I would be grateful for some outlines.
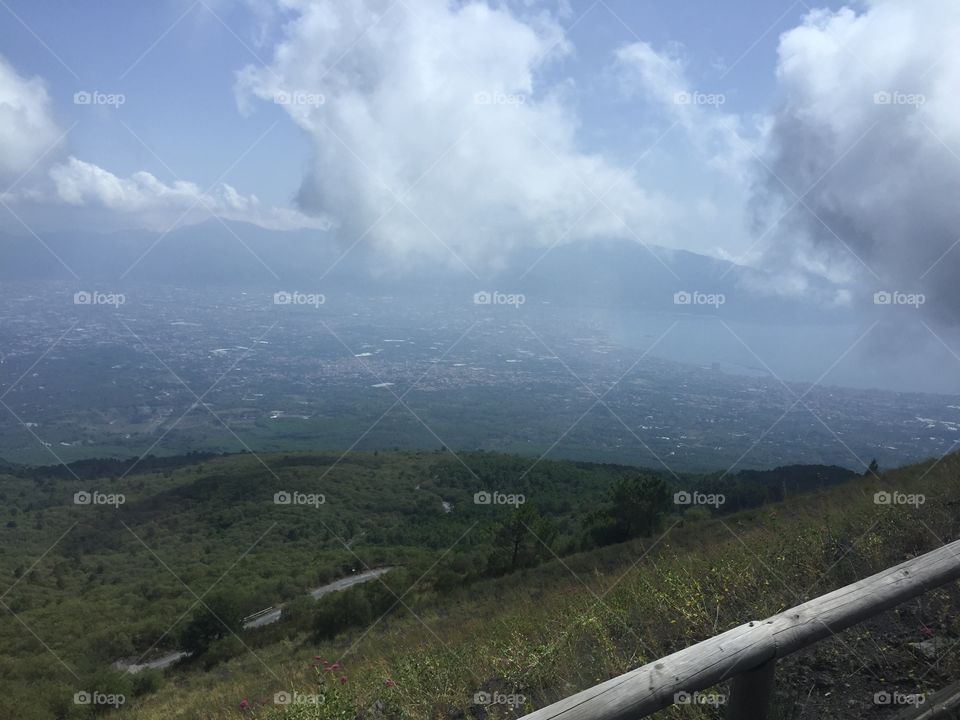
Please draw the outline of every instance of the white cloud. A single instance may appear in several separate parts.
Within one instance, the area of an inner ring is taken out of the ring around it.
[[[12,65],[0,55],[0,183],[4,184],[0,191],[5,191],[7,185],[16,181],[27,172],[46,154],[53,149],[62,133],[52,116],[50,99],[44,81],[37,77],[28,79],[20,75]]]
[[[242,109],[255,97],[272,102],[279,93],[295,101],[283,108],[313,140],[315,158],[298,196],[305,211],[336,216],[347,244],[363,235],[395,260],[464,263],[478,272],[503,262],[516,247],[614,236],[659,241],[673,209],[669,201],[643,188],[625,167],[577,148],[578,119],[564,96],[568,84],[543,85],[544,68],[571,49],[560,26],[548,15],[519,16],[503,5],[493,8],[483,2],[449,3],[444,0],[422,0],[412,3],[281,0],[285,10],[293,14],[267,68],[250,66],[238,73],[237,94]]]
[[[772,172],[758,200],[758,232],[763,230],[802,195],[803,201],[770,236],[777,240],[767,251],[770,263],[799,267],[805,264],[872,284],[907,290],[925,290],[930,296],[926,307],[956,321],[960,305],[956,276],[960,273],[960,247],[951,248],[960,236],[960,89],[960,6],[953,0],[871,0],[861,10],[811,11],[802,25],[781,35],[777,76],[785,102],[771,119],[764,161]]]
[[[624,91],[630,97],[640,95],[657,105],[684,130],[708,165],[742,182],[746,182],[753,156],[751,148],[753,141],[746,137],[740,116],[726,109],[728,101],[726,93],[713,88],[699,87],[688,77],[687,64],[678,45],[659,53],[649,43],[638,41],[618,48],[615,54],[616,69]]]
[[[25,78],[0,55],[0,198],[10,206],[19,205],[22,211],[32,218],[41,207],[62,209],[49,213],[61,216],[61,222],[75,220],[78,213],[61,208],[65,204],[80,210],[107,210],[110,216],[97,215],[98,223],[110,228],[117,225],[164,229],[176,222],[196,223],[215,215],[228,219],[249,222],[271,229],[326,228],[330,223],[289,208],[264,207],[255,195],[245,196],[223,182],[208,192],[191,182],[181,181],[165,184],[148,172],[138,172],[124,179],[94,164],[71,157],[61,160],[67,144],[61,129],[53,118],[52,103],[42,77]],[[11,225],[19,231],[19,220]]]
[[[232,186],[222,183],[207,192],[193,182],[181,181],[165,184],[148,172],[137,172],[127,178],[121,178],[93,164],[71,157],[68,161],[51,168],[50,173],[59,200],[75,207],[104,208],[118,215],[134,219],[136,225],[154,229],[166,229],[176,222],[195,223],[215,215],[223,218],[254,223],[266,228],[283,229],[306,227],[326,227],[327,223],[316,218],[308,218],[296,210],[262,206],[256,196],[243,196]]]
[[[674,171],[682,180],[672,191],[673,198],[685,207],[684,218],[676,223],[675,232],[684,248],[739,262],[748,244],[746,237],[747,217],[744,211],[755,170],[755,157],[761,137],[760,128],[746,127],[740,116],[727,108],[729,99],[724,92],[708,85],[699,85],[690,78],[688,64],[682,47],[676,43],[658,51],[648,42],[638,41],[619,47],[614,54],[613,70],[625,98],[634,102],[629,110],[642,116],[653,113],[655,121],[670,129],[671,136],[663,145]]]

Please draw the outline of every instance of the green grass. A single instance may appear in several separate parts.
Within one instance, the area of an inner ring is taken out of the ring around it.
[[[120,511],[67,505],[77,483],[71,477],[6,476],[0,489],[14,527],[1,528],[0,574],[18,578],[0,622],[0,718],[88,718],[95,712],[70,700],[78,689],[117,689],[128,696],[118,718],[294,718],[483,718],[473,700],[478,691],[524,699],[518,707],[494,706],[486,717],[514,717],[746,621],[767,616],[942,544],[960,534],[959,456],[895,471],[733,514],[668,516],[656,536],[582,552],[576,552],[582,519],[602,504],[610,484],[636,470],[622,467],[544,461],[517,485],[525,459],[482,453],[464,455],[485,488],[525,492],[559,528],[558,538],[534,566],[497,578],[485,572],[495,526],[509,509],[473,506],[476,479],[447,453],[355,453],[328,473],[336,455],[267,455],[268,471],[251,455],[230,456],[119,477],[105,465],[103,480],[83,480],[91,488],[129,495]],[[785,663],[779,701],[791,713],[800,703],[815,704],[818,717],[853,717],[850,702],[869,707],[873,692],[887,688],[933,690],[960,669],[953,652],[929,675],[906,643],[921,640],[920,625],[951,641],[960,637],[955,598],[941,590],[877,625],[868,623]],[[176,626],[186,625],[196,598],[214,585],[251,610],[301,597],[305,589],[365,565],[402,565],[378,582],[342,594],[347,606],[384,598],[393,610],[321,642],[311,639],[309,615],[216,642],[207,657],[140,678],[110,676],[102,671],[110,658],[137,655],[159,639],[158,648],[177,648]],[[272,505],[273,492],[289,485],[306,492],[322,488],[328,502],[316,510]],[[925,493],[928,501],[917,509],[875,505],[873,495],[880,489]],[[275,705],[273,698],[281,690],[324,698],[319,705]],[[662,717],[712,717],[708,708],[671,708]],[[314,666],[315,657],[343,664],[333,673]],[[808,695],[810,677],[826,677],[828,686]],[[443,513],[439,498],[453,499],[454,514]],[[865,656],[870,673],[850,674]],[[348,552],[339,540],[354,540]]]
[[[930,462],[767,507],[669,530],[661,539],[646,539],[580,554],[511,576],[482,582],[443,599],[414,589],[405,600],[412,610],[387,618],[367,633],[351,632],[318,647],[300,638],[240,656],[209,674],[173,674],[164,689],[120,714],[142,718],[312,718],[396,717],[429,718],[471,717],[473,693],[483,690],[525,695],[526,703],[514,713],[495,707],[493,716],[516,716],[751,619],[760,619],[957,538],[960,458],[951,455],[927,474]],[[905,642],[924,639],[912,623],[899,621],[918,607],[925,627],[954,643],[960,635],[954,595],[943,589],[891,615],[888,624],[859,626],[784,664],[780,697],[781,717],[796,716],[791,693],[805,681],[797,673],[812,666],[831,669],[833,685],[801,698],[821,709],[806,717],[856,717],[854,706],[870,713],[872,693],[890,686],[904,691],[932,691],[960,669],[955,650],[943,658],[939,669],[918,680],[927,665],[905,650]],[[927,502],[917,510],[875,505],[873,495],[880,489],[925,493]],[[275,706],[272,694],[281,689],[326,697],[320,706]],[[314,655],[343,662],[346,683],[310,667]],[[662,717],[711,717],[709,710],[676,707],[663,712]],[[853,673],[863,656],[875,658],[869,672]],[[242,712],[238,705],[245,697],[254,709]]]

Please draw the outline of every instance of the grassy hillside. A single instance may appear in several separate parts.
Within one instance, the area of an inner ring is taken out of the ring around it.
[[[62,498],[79,484],[75,477],[36,471],[3,477],[4,521],[0,571],[16,585],[2,600],[12,610],[2,622],[0,715],[28,718],[89,717],[106,708],[73,704],[73,692],[85,688],[125,694],[118,718],[397,718],[509,717],[518,715],[744,621],[768,615],[957,537],[960,459],[952,455],[929,471],[922,465],[834,486],[839,475],[825,468],[792,468],[757,476],[683,478],[692,486],[736,493],[732,506],[745,506],[787,494],[789,500],[725,514],[702,508],[662,513],[650,536],[596,548],[584,528],[609,506],[610,489],[639,471],[617,466],[544,462],[525,475],[529,460],[481,453],[461,456],[470,470],[448,453],[358,454],[334,466],[336,458],[304,455],[248,456],[195,459],[122,478],[123,468],[87,468],[86,489],[128,496],[120,508],[67,505]],[[959,668],[947,644],[960,637],[952,591],[939,592],[790,661],[781,690],[789,707],[805,705],[809,714],[783,717],[877,717],[872,697],[881,690],[916,692],[939,688]],[[224,618],[286,602],[284,620],[265,629],[222,634],[198,657],[167,670],[123,677],[104,671],[110,659],[182,647],[185,631],[204,627],[198,595]],[[304,589],[353,571],[386,564],[395,568],[375,582],[326,597],[318,603],[304,600]],[[877,505],[873,494],[882,490],[925,494],[919,507]],[[320,506],[274,505],[273,495],[285,490],[326,495]],[[478,489],[525,496],[524,507],[473,504]],[[934,669],[909,643],[936,640],[944,656]],[[709,706],[667,710],[664,717],[711,717]],[[321,704],[275,704],[278,691]],[[488,707],[474,703],[479,692],[498,702]],[[527,518],[519,533],[508,532],[517,518]],[[520,543],[518,570],[507,566]],[[795,497],[796,489],[824,488]]]
[[[457,587],[543,562],[554,552],[565,554],[591,542],[582,529],[588,513],[601,508],[612,484],[638,473],[634,468],[544,461],[531,470],[529,459],[478,453],[464,455],[471,469],[447,452],[351,454],[348,459],[314,454],[203,456],[146,459],[142,462],[85,459],[68,467],[7,467],[0,475],[0,576],[8,580],[2,600],[9,610],[0,617],[0,712],[17,707],[17,717],[85,717],[91,708],[73,706],[76,687],[118,687],[127,696],[149,692],[161,678],[138,675],[137,688],[104,672],[117,659],[149,659],[187,647],[198,651],[195,668],[211,667],[244,651],[243,643],[260,647],[308,631],[322,637],[368,621],[367,614],[388,611],[395,601],[387,586],[401,593],[421,577],[417,592],[442,595]],[[306,590],[369,567],[393,566],[384,584],[356,591],[347,618],[331,604],[323,621]],[[285,606],[282,623],[243,633],[243,642],[221,631],[218,619],[204,631],[202,612],[208,604],[220,618],[229,615],[235,624],[245,615],[270,606]],[[530,535],[515,543],[520,518],[539,530],[543,545]],[[490,505],[474,503],[477,492],[489,493]],[[87,492],[94,502],[75,504],[77,492]],[[212,647],[194,647],[199,632]],[[282,494],[295,501],[288,504],[275,502]],[[495,503],[494,497],[523,505]]]

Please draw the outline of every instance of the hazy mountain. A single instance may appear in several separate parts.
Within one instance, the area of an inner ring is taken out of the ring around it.
[[[484,290],[526,294],[529,302],[576,306],[703,311],[716,309],[710,304],[677,307],[673,295],[681,292],[723,296],[725,311],[732,316],[775,317],[781,320],[796,315],[810,316],[811,306],[793,301],[775,300],[750,290],[764,277],[758,271],[704,255],[618,240],[562,245],[554,248],[523,250],[513,257],[508,270],[477,277],[467,271],[409,268],[400,273],[370,271],[381,266],[373,249],[362,244],[349,248],[327,232],[313,230],[272,231],[247,223],[212,220],[204,223],[176,228],[168,233],[133,230],[100,234],[88,231],[0,236],[0,248],[5,259],[0,269],[0,280],[71,280],[76,272],[79,285],[143,283],[262,286],[272,288],[363,288],[370,294],[407,291],[421,293],[427,282],[433,293],[452,294]]]

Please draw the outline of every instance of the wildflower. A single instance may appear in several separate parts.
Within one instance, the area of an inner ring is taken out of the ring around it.
[[[385,687],[389,688],[396,687],[396,683],[391,679],[387,679],[385,682]]]
[[[347,682],[347,676],[343,675],[340,678],[340,683],[342,684],[346,684]]]
[[[249,703],[248,699],[244,698],[240,703],[239,706],[241,710],[245,710],[249,709]]]

